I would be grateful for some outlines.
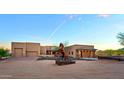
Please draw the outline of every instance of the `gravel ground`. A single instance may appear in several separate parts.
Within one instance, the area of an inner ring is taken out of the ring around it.
[[[76,64],[72,64],[68,65],[58,66],[56,65],[54,60],[41,60],[37,61],[36,59],[38,58],[33,58],[27,57],[29,58],[23,57],[25,58],[11,58],[7,60],[1,61],[0,62],[0,78],[3,79],[124,79],[124,63],[122,60],[121,62],[112,60],[104,60],[92,61],[76,60]]]

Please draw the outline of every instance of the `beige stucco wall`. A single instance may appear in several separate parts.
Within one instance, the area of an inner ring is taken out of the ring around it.
[[[53,50],[51,49],[55,46],[40,46],[40,49],[41,53],[39,54],[44,55],[46,55],[46,51],[49,50]]]
[[[71,45],[73,46],[68,46],[65,50],[67,55],[74,57],[76,57],[76,49],[94,49],[94,46],[92,45]],[[72,54],[73,51],[73,56]],[[70,55],[69,53],[70,51]]]
[[[12,48],[11,46],[12,50],[12,55],[15,56],[15,49],[22,48],[23,50],[23,56],[26,56],[26,43],[24,43],[12,42],[12,46],[11,44]]]
[[[46,53],[46,48],[44,46],[40,46],[40,55],[45,55]]]
[[[33,51],[31,52],[36,51],[37,51],[39,56],[40,54],[40,43],[27,43],[26,46],[26,50],[29,51]]]
[[[37,52],[39,56],[40,54],[40,43],[33,43],[19,42],[12,42],[12,46],[11,44],[12,48],[11,51],[12,49],[12,55],[15,56],[15,49],[21,48],[22,50],[23,48],[23,56],[26,56],[26,52],[28,51],[33,52]]]

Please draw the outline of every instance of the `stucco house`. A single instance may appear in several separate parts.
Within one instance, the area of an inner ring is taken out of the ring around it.
[[[93,45],[84,45],[74,44],[76,45],[72,45],[65,48],[65,50],[67,54],[67,55],[77,58],[92,58],[96,57],[95,54],[96,48],[95,50]]]
[[[54,53],[53,48],[56,46],[41,46],[40,43],[23,42],[12,42],[11,45],[12,55],[16,57],[26,57],[33,56],[48,55],[53,55]],[[77,45],[72,45],[65,48],[65,51],[67,55],[77,58],[93,58],[95,57],[95,53],[96,49],[95,50],[93,45],[79,45],[75,44]]]

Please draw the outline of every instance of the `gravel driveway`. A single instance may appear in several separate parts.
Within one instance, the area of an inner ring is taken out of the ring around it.
[[[24,58],[11,58],[7,60],[3,61],[0,62],[0,78],[3,79],[9,78],[10,79],[124,79],[124,62],[114,61],[110,60],[106,60],[90,61],[78,60],[77,59],[76,64],[72,64],[68,65],[58,66],[56,65],[54,60],[41,60],[37,61],[36,59],[38,58],[22,57]]]

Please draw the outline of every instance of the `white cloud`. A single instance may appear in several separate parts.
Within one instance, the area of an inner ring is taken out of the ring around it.
[[[65,15],[67,19],[72,20],[78,17],[80,15],[78,14],[67,14]]]
[[[109,14],[100,14],[97,16],[101,17],[106,18],[110,16]]]

